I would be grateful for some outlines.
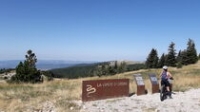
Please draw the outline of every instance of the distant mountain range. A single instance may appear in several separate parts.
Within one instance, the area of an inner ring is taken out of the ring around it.
[[[87,64],[94,63],[94,62],[74,61],[57,60],[56,60],[38,60],[38,62],[36,64],[37,68],[43,70],[47,70],[57,68],[61,68],[73,66],[79,64]],[[21,60],[7,60],[5,61],[0,61],[0,69],[3,68],[14,68],[18,65]]]

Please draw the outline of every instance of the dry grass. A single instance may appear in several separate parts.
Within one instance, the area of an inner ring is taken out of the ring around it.
[[[41,84],[9,84],[5,83],[0,85],[1,92],[0,93],[0,111],[3,110],[9,112],[19,111],[26,111],[30,109],[33,110],[42,110],[41,105],[42,104],[49,101],[54,103],[60,110],[64,110],[69,109],[70,106],[74,106],[76,105],[70,102],[70,104],[68,101],[81,99],[80,98],[81,94],[81,80],[55,80],[51,82],[45,82]]]
[[[86,78],[70,80],[64,79],[55,79],[54,81],[41,83],[42,84],[9,84],[2,81],[0,81],[0,111],[13,112],[23,112],[27,111],[27,112],[35,110],[36,111],[43,110],[45,103],[50,102],[53,104],[58,112],[64,112],[71,111],[70,109],[72,106],[74,111],[78,110],[80,107],[75,103],[72,102],[75,100],[81,100],[82,85],[82,81],[85,80],[108,79],[121,79],[126,78],[130,79],[130,90],[129,88],[130,93],[136,92],[136,84],[134,79],[133,74],[138,74],[138,73],[142,74],[143,78],[144,78],[145,82],[146,89],[150,92],[151,92],[151,84],[149,79],[148,74],[153,73],[157,75],[158,77],[161,70],[162,69],[152,69],[150,70],[142,70],[124,73],[122,74],[118,74],[113,76],[99,77]],[[200,62],[197,63],[197,64],[186,66],[180,69],[174,68],[169,68],[170,71],[175,79],[173,85],[173,90],[176,91],[183,91],[187,90],[191,88],[199,88],[200,86]]]

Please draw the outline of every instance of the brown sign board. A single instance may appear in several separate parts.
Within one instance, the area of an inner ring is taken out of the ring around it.
[[[135,82],[136,80],[137,90],[137,95],[141,95],[146,94],[145,86],[144,81],[141,75],[142,74],[134,74]]]
[[[82,101],[88,101],[104,99],[117,97],[128,96],[129,94],[129,79],[107,79],[105,80],[95,80],[83,81],[82,86]]]
[[[152,86],[152,93],[158,93],[159,91],[159,85],[158,80],[155,74],[149,74],[149,76]]]

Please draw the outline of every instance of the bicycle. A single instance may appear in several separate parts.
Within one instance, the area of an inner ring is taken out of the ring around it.
[[[167,90],[166,85],[161,83],[160,94],[160,100],[163,101],[168,98],[166,97],[170,95],[169,92]],[[172,92],[172,84],[170,83],[169,89],[170,87],[170,92]],[[170,79],[171,80],[173,80],[172,76]],[[172,96],[170,96],[170,97],[171,97]]]

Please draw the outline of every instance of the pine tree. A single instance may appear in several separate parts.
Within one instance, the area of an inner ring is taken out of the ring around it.
[[[35,54],[31,52],[33,51],[29,50],[28,49],[27,55],[25,55],[26,60],[22,63],[21,61],[16,68],[16,75],[11,78],[11,81],[16,82],[30,82],[34,83],[42,81],[41,80],[41,74],[39,70],[38,71],[35,65],[35,64],[37,61]]]
[[[158,64],[158,59],[159,61],[157,50],[153,48],[148,56],[148,57],[146,61],[146,63],[145,63],[147,68],[157,68]]]
[[[101,68],[102,72],[102,75],[106,75],[106,65],[104,64],[102,64]]]
[[[21,61],[20,62],[16,68],[16,74],[20,74],[24,73],[24,68],[23,70],[24,65]]]
[[[166,65],[174,67],[176,66],[176,61],[177,63],[176,58],[176,51],[174,47],[175,47],[175,44],[173,42],[169,45],[168,52],[166,59]]]
[[[126,71],[127,70],[127,66],[126,61],[125,63],[124,61],[120,63],[119,69],[119,73],[122,73]]]
[[[177,61],[177,68],[181,68],[183,63],[182,51],[180,50],[178,54],[176,59]]]
[[[193,64],[197,62],[198,60],[197,52],[195,46],[195,44],[193,40],[189,39],[187,45],[188,45],[187,48],[186,52],[188,53],[186,53],[187,57],[186,64]]]
[[[182,64],[182,56],[181,55],[182,51],[180,50],[176,58],[177,62],[181,62]]]
[[[187,51],[186,50],[182,50],[184,51],[181,51],[180,58],[181,56],[181,61],[182,65],[187,65],[187,59],[188,59],[187,55]]]
[[[37,61],[37,59],[35,53],[32,52],[32,50],[28,50],[27,53],[27,55],[25,55],[26,60],[31,68],[35,68],[36,66],[35,65]]]
[[[119,70],[118,63],[119,62],[115,61],[114,66],[114,72],[115,74],[119,73]]]
[[[158,64],[158,68],[162,68],[165,64],[165,59],[166,61],[165,56],[165,54],[163,53],[159,60]]]
[[[198,58],[200,61],[200,52]]]
[[[101,65],[99,65],[97,66],[95,72],[96,70],[96,75],[100,77],[102,76],[102,69]]]
[[[116,75],[115,70],[113,66],[109,66],[108,69],[109,74],[111,75],[115,75],[115,73]]]

